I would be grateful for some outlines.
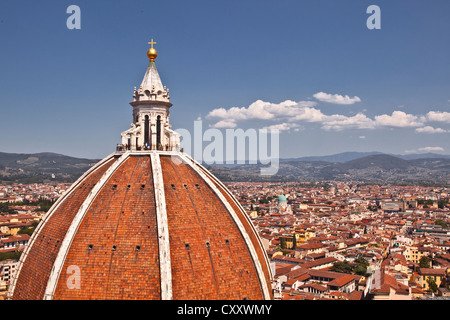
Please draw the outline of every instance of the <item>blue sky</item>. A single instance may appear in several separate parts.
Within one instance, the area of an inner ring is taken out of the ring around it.
[[[429,151],[450,154],[450,10],[449,0],[415,1],[348,0],[236,1],[36,1],[2,0],[0,4],[0,151],[21,153],[54,152],[80,157],[101,158],[111,153],[120,141],[120,133],[130,127],[133,88],[140,84],[148,63],[146,52],[150,39],[154,37],[159,55],[156,62],[162,81],[171,91],[171,121],[173,128],[191,129],[194,121],[200,117],[205,128],[259,128],[275,126],[281,129],[280,157],[324,155],[347,151],[377,151],[400,154]],[[81,7],[81,30],[68,30],[66,8],[72,3]],[[366,8],[373,3],[381,8],[381,30],[368,30]]]

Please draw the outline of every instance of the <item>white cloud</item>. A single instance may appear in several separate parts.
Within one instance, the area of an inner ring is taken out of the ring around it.
[[[264,127],[261,129],[271,130],[288,131],[292,129],[296,130],[294,131],[299,131],[303,129],[303,127],[295,123],[288,123],[284,122],[286,123],[276,124]]]
[[[405,153],[420,153],[437,152],[441,152],[445,151],[444,148],[440,147],[423,147],[413,150],[406,150]]]
[[[313,95],[313,97],[320,101],[337,104],[342,104],[346,105],[353,104],[356,102],[360,102],[361,100],[359,97],[355,96],[352,98],[347,95],[343,96],[338,94],[331,94],[323,92],[318,92]]]
[[[450,112],[432,111],[431,111],[426,114],[428,122],[429,121],[440,122],[450,123]]]
[[[330,131],[328,130],[340,131],[346,129],[375,129],[375,124],[373,120],[369,118],[365,115],[361,113],[359,113],[350,117],[339,115],[328,116],[322,124],[322,129]]]
[[[229,109],[221,108],[212,110],[207,116],[208,118],[231,119],[235,121],[237,120],[260,119],[269,119],[273,118],[273,114],[267,111],[256,101],[256,102],[249,106],[249,108],[241,107],[243,108],[233,107]]]
[[[442,151],[440,152],[444,151],[444,148],[440,147],[422,147],[424,148],[419,148],[418,151],[425,152],[437,152]]]
[[[218,119],[222,120],[213,125],[213,126],[218,128],[228,126],[236,127],[236,121],[255,120],[267,120],[290,119],[295,118],[296,116],[304,114],[305,108],[309,108],[316,105],[317,103],[313,101],[302,101],[298,102],[287,100],[277,104],[266,102],[258,99],[247,107],[233,107],[228,109],[222,108],[218,108],[211,111],[209,113],[206,117],[208,119]]]
[[[382,114],[384,115],[375,116],[375,122],[377,126],[401,127],[409,127],[422,126],[425,118],[409,114],[402,111],[393,111],[392,115]]]
[[[448,132],[448,131],[441,128],[434,128],[430,126],[426,126],[421,128],[417,128],[414,130],[418,133],[426,133],[430,134],[439,133],[444,133]]]
[[[234,121],[230,120],[222,120],[212,125],[210,125],[210,127],[219,129],[230,128],[235,128],[237,125]]]
[[[320,123],[322,130],[333,131],[340,131],[348,129],[380,129],[388,127],[393,128],[410,128],[417,127],[416,133],[442,133],[450,131],[444,128],[434,128],[425,124],[430,121],[437,121],[450,123],[450,112],[431,111],[425,115],[419,115],[409,114],[403,111],[396,110],[389,114],[376,115],[372,118],[361,112],[351,116],[347,116],[342,114],[335,114],[327,115],[317,108],[317,102],[313,101],[302,101],[296,102],[289,99],[279,103],[272,103],[260,100],[256,100],[247,107],[216,108],[209,112],[205,119],[217,121],[209,127],[220,128],[236,128],[239,122],[254,120],[266,122],[265,128],[279,126],[280,131],[286,131],[292,129],[299,128],[299,123]]]
[[[300,112],[303,108],[316,105],[317,103],[310,101],[302,101],[298,102],[287,100],[277,104],[266,102],[258,99],[247,107],[233,107],[229,109],[219,108],[212,110],[207,116],[208,119],[215,118],[237,121],[244,120],[269,120],[278,117],[285,117],[294,116]]]
[[[376,116],[372,119],[361,113],[349,117],[341,115],[324,116],[322,128],[326,130],[331,130],[340,131],[346,129],[372,129],[388,127],[396,127],[400,128],[407,127],[415,127],[422,126],[424,122],[424,116],[417,116],[400,111],[393,111],[391,115],[385,114]]]
[[[297,121],[316,122],[321,122],[325,120],[327,116],[324,114],[318,109],[310,107],[305,107],[300,109],[299,109],[297,114],[290,120],[293,121]]]

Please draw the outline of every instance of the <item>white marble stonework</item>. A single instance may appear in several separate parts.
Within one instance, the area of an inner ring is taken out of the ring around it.
[[[168,151],[179,150],[180,146],[180,135],[172,130],[169,121],[170,114],[169,110],[172,105],[170,102],[169,91],[162,83],[154,61],[156,56],[150,62],[139,89],[134,88],[133,100],[130,104],[133,108],[133,121],[130,129],[121,133],[121,149],[134,150],[132,151],[155,150]]]

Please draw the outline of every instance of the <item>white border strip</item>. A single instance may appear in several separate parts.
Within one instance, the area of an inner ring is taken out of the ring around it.
[[[161,164],[159,156],[155,151],[150,156],[151,159],[155,198],[158,232],[159,250],[159,254],[161,285],[161,300],[172,300],[173,293],[172,288],[172,277],[169,236],[168,223],[163,177]]]
[[[270,294],[264,274],[263,270],[254,247],[242,223],[237,215],[229,203],[224,196],[220,191],[205,173],[193,165],[193,161],[188,158],[185,154],[178,154],[184,161],[187,164],[196,172],[198,173],[214,192],[225,206],[234,221],[238,227],[246,243],[251,255],[256,268],[259,279],[259,281],[263,291],[263,295],[266,300],[270,300]]]
[[[67,255],[74,237],[87,211],[100,191],[112,175],[128,157],[130,153],[126,152],[113,164],[112,164],[96,184],[87,197],[79,209],[72,222],[65,236],[51,271],[44,296],[44,300],[49,300],[53,299],[57,284]]]
[[[59,197],[40,222],[33,233],[27,245],[21,255],[19,262],[18,268],[13,278],[8,294],[9,297],[12,298],[16,284],[18,278],[23,265],[27,257],[29,252],[35,241],[39,237],[40,232],[56,210],[58,209],[60,205],[78,186],[86,177],[99,168],[108,161],[112,159],[115,153],[112,153],[97,163],[89,169],[74,182],[66,191],[61,197]]]

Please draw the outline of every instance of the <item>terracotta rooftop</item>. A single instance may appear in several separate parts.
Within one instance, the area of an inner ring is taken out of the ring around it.
[[[205,169],[179,154],[140,152],[109,156],[92,168],[61,197],[48,213],[34,234],[19,267],[18,278],[13,287],[13,299],[145,299],[267,299],[271,298],[271,273],[268,259],[261,242],[245,212],[227,189]],[[75,288],[68,285],[73,279],[72,266],[77,266],[80,276],[80,286]],[[166,228],[168,237],[162,240],[162,228]],[[162,259],[161,252],[167,252],[168,256]]]

